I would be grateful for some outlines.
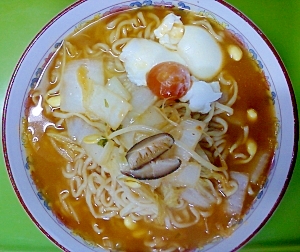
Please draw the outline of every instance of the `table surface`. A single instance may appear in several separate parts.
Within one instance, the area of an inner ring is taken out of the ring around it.
[[[36,33],[51,19],[74,1],[68,0],[0,0],[0,99],[2,107],[6,90],[13,71],[21,55]],[[246,15],[265,33],[280,55],[287,69],[291,79],[298,104],[300,104],[300,18],[300,0],[226,0]],[[24,211],[12,188],[2,156],[0,156],[0,251],[60,251],[46,236],[44,236],[39,230]],[[261,230],[241,251],[300,251],[300,188],[298,180],[300,176],[300,161],[298,155],[297,160],[290,184],[278,208],[271,218]]]

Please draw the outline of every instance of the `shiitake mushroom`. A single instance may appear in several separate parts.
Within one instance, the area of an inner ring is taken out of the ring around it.
[[[133,177],[137,179],[154,179],[162,177],[167,175],[179,168],[181,164],[181,160],[177,158],[173,158],[161,159],[159,157],[173,146],[174,142],[174,138],[170,134],[166,133],[160,133],[144,139],[136,144],[127,152],[126,157],[127,161],[129,165],[129,170],[120,171],[125,175]]]
[[[140,169],[132,170],[122,171],[123,174],[134,178],[142,180],[151,179],[157,179],[165,176],[173,172],[179,168],[181,164],[181,160],[177,158],[171,158],[167,159],[155,159],[146,164],[141,168]]]

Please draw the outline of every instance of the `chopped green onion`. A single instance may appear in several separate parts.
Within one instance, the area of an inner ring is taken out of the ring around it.
[[[105,147],[105,146],[108,141],[108,139],[104,138],[103,138],[99,140],[97,144],[103,147]]]
[[[105,107],[108,108],[109,106],[109,105],[106,99],[104,99]]]

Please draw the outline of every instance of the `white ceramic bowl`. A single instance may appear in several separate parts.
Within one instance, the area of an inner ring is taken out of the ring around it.
[[[73,31],[74,27],[97,14],[150,4],[160,4],[155,1],[135,1],[113,0],[108,1],[91,0],[77,2],[56,16],[34,39],[25,51],[18,64],[9,85],[5,101],[3,116],[3,145],[6,164],[13,187],[22,205],[33,221],[47,237],[63,250],[78,251],[103,251],[98,248],[89,247],[81,238],[73,235],[71,231],[61,224],[48,208],[46,203],[33,182],[28,169],[26,154],[22,145],[21,132],[21,120],[24,114],[24,102],[28,92],[35,83],[43,70],[49,56],[54,50],[57,44],[62,41],[64,37]],[[185,2],[169,0],[168,4],[197,11],[202,11],[227,26],[230,31],[238,36],[259,63],[267,78],[271,89],[276,109],[276,113],[280,126],[278,137],[278,148],[276,152],[275,161],[268,178],[267,182],[252,206],[235,232],[228,238],[217,243],[206,246],[203,251],[230,251],[239,249],[254,236],[270,217],[279,203],[285,191],[292,172],[297,145],[297,123],[296,106],[290,81],[284,66],[272,45],[257,27],[246,17],[234,8],[222,1],[205,1],[189,0]]]

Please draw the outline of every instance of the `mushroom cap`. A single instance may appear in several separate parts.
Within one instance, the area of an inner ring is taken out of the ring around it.
[[[177,158],[171,158],[169,159],[157,159],[153,160],[145,165],[141,168],[140,169],[132,170],[121,171],[124,175],[132,177],[136,179],[143,180],[157,179],[165,176],[173,172],[179,168],[181,164],[181,160]]]
[[[166,133],[160,133],[146,138],[136,144],[130,149],[129,150],[126,155],[126,158],[130,167],[130,169],[134,170],[138,170],[151,161],[155,159],[164,153],[171,148],[174,143],[174,139],[170,134]]]

